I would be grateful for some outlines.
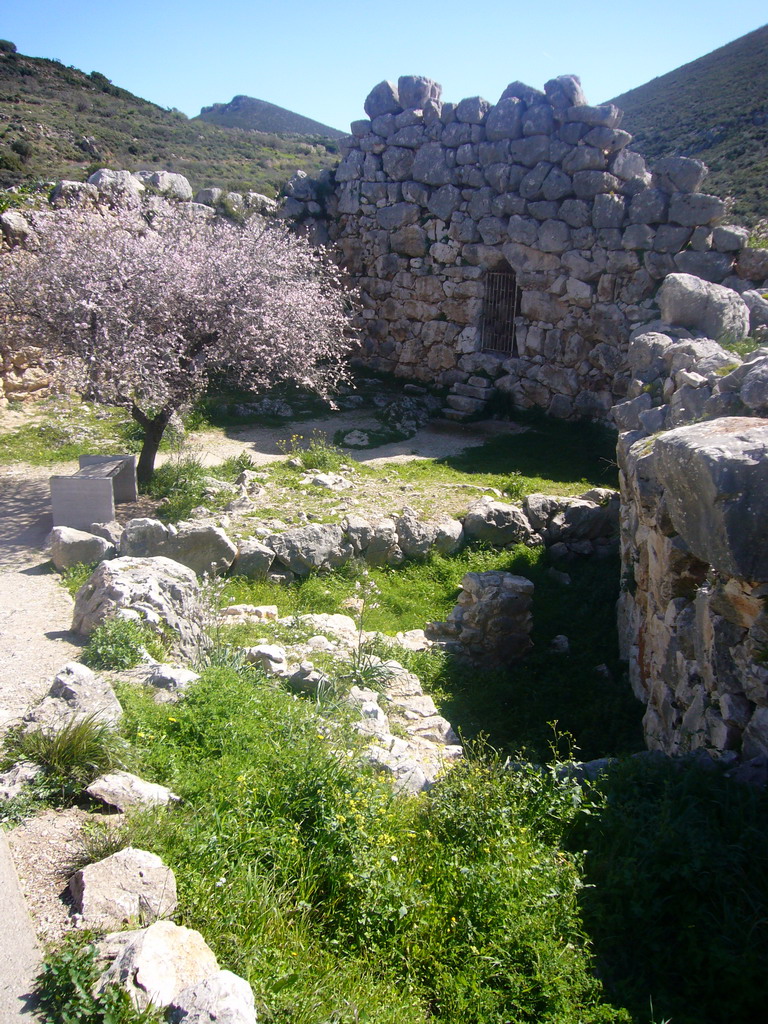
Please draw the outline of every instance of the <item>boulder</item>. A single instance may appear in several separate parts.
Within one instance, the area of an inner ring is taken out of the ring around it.
[[[422,110],[429,99],[437,103],[440,99],[442,94],[442,86],[428,78],[420,76],[401,76],[398,80],[397,90],[399,103],[404,110],[413,109]]]
[[[400,113],[402,109],[397,88],[392,82],[382,81],[372,89],[364,103],[364,109],[368,117],[373,119],[382,115]]]
[[[101,776],[87,787],[86,793],[93,798],[98,799],[109,806],[114,807],[119,811],[124,811],[130,807],[164,806],[179,799],[171,790],[164,786],[146,781],[135,775],[125,771],[116,771]]]
[[[7,242],[11,245],[15,245],[23,243],[28,239],[34,237],[34,233],[26,218],[18,210],[8,209],[0,214],[0,231]]]
[[[463,528],[468,539],[484,541],[494,546],[502,547],[520,543],[529,543],[533,538],[534,532],[528,520],[522,511],[515,506],[485,497],[470,506],[464,521]]]
[[[57,570],[62,571],[77,564],[91,564],[114,558],[116,553],[115,546],[106,539],[87,532],[68,527],[54,527],[49,537],[49,542],[52,561]]]
[[[96,994],[100,994],[108,985],[119,984],[127,991],[136,1007],[142,1011],[150,1005],[167,1007],[185,990],[218,973],[219,965],[213,952],[207,945],[199,932],[162,920],[144,929],[114,933],[107,936],[96,945],[99,956],[112,962],[100,976],[95,987]]]
[[[333,524],[313,524],[293,529],[280,534],[271,534],[264,539],[265,545],[275,552],[276,560],[296,575],[307,576],[311,570],[327,570],[344,564],[353,554],[352,545],[345,540],[341,527]]]
[[[10,800],[19,796],[26,785],[34,781],[43,770],[40,766],[28,761],[20,761],[4,772],[0,773],[0,802]]]
[[[231,567],[231,575],[253,579],[265,578],[275,560],[275,552],[270,548],[254,538],[249,538],[240,543],[236,557]]]
[[[652,448],[657,477],[666,491],[668,512],[674,528],[684,539],[696,557],[720,571],[750,581],[768,581],[768,547],[765,542],[768,529],[768,420],[732,417],[680,427],[659,436]]]
[[[187,178],[180,174],[166,171],[159,171],[154,173],[148,178],[148,183],[166,196],[182,200],[191,200],[193,196],[193,191]]]
[[[146,680],[147,684],[158,690],[174,691],[182,691],[200,678],[198,674],[188,669],[168,664],[157,664],[152,667]]]
[[[88,635],[105,620],[119,614],[143,620],[159,633],[172,637],[183,655],[194,657],[204,640],[199,586],[193,570],[165,557],[122,557],[112,561],[102,562],[76,596],[72,627],[74,631]]]
[[[23,720],[28,728],[42,728],[54,733],[76,721],[91,718],[115,727],[122,716],[122,708],[111,686],[87,667],[77,662],[68,662],[56,675],[47,695],[25,715]]]
[[[692,329],[718,341],[739,341],[748,335],[750,315],[748,306],[737,293],[725,287],[705,281],[687,274],[670,274],[664,281],[659,290],[657,298],[663,321]]]
[[[172,914],[177,905],[175,876],[156,854],[128,847],[75,873],[69,881],[69,888],[83,927],[101,930],[117,929],[127,924],[138,922],[152,922]]]
[[[104,168],[96,171],[88,179],[88,184],[95,186],[100,194],[116,205],[122,205],[131,207],[138,206],[142,194],[145,190],[144,185],[128,171],[124,170],[116,171]]]
[[[182,990],[171,1002],[168,1014],[169,1024],[243,1024],[256,1024],[257,1018],[253,993],[248,983],[242,978],[227,970],[221,970],[207,978]]]
[[[222,529],[209,523],[180,523],[176,526],[167,526],[159,521],[146,518],[137,518],[129,521],[126,525],[120,541],[120,555],[144,557],[164,556],[192,569],[199,575],[218,575],[230,568],[237,554],[237,548]]]

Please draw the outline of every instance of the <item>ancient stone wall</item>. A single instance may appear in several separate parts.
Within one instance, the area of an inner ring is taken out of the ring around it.
[[[538,406],[561,418],[591,417],[607,419],[612,405],[625,395],[629,380],[626,357],[631,329],[657,316],[653,297],[662,279],[671,272],[692,273],[718,283],[732,276],[748,234],[743,228],[717,226],[726,214],[723,200],[699,191],[707,169],[698,161],[682,158],[662,159],[651,175],[642,157],[628,148],[632,136],[620,128],[622,112],[612,105],[588,106],[576,77],[563,76],[547,83],[543,93],[515,81],[494,105],[477,96],[454,103],[441,102],[441,87],[427,78],[408,76],[376,86],[364,103],[368,119],[354,122],[333,184],[325,181],[319,193],[299,177],[289,184],[285,215],[306,222],[325,217],[323,231],[338,246],[341,260],[362,290],[363,359],[372,367],[414,379],[452,386],[465,401],[456,403],[458,411],[474,412],[482,402],[484,378],[512,396],[519,407]],[[489,275],[506,272],[506,298],[494,304]],[[513,329],[500,338],[499,319],[510,321]]]

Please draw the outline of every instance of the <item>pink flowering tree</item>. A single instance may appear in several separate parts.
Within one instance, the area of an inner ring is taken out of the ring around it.
[[[92,401],[126,407],[144,432],[138,467],[139,481],[150,480],[158,448],[172,414],[189,406],[205,389],[211,374],[222,370],[244,386],[255,388],[290,379],[327,397],[344,377],[349,344],[348,297],[342,289],[336,270],[304,241],[254,217],[243,227],[180,205],[157,204],[151,212],[62,210],[35,217],[35,238],[9,255],[0,266],[0,299],[7,342],[30,343],[46,352],[63,384]]]

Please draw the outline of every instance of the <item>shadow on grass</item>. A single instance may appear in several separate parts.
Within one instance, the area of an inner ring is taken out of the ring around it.
[[[566,567],[572,584],[564,585],[550,576],[546,557],[535,563],[511,552],[509,562],[499,568],[528,577],[534,582],[532,652],[519,661],[496,671],[471,669],[452,659],[438,682],[441,711],[466,740],[484,733],[491,745],[510,754],[524,749],[531,760],[550,760],[555,733],[571,735],[574,756],[585,760],[643,749],[641,721],[643,708],[632,693],[624,665],[619,659],[614,605],[618,596],[619,565],[617,559],[575,561]],[[567,635],[570,647],[568,654],[555,653],[551,646],[554,636]],[[572,752],[563,747],[556,752],[564,758]]]
[[[457,471],[469,474],[518,472],[525,477],[542,477],[562,484],[585,482],[590,486],[617,488],[618,474],[616,462],[616,434],[604,426],[588,422],[565,422],[531,412],[515,412],[515,421],[529,427],[526,431],[498,437],[479,447],[439,461]]]
[[[597,782],[599,801],[577,817],[568,842],[573,851],[587,850],[580,898],[582,919],[595,951],[599,973],[610,999],[627,1007],[638,1022],[671,1020],[676,1024],[757,1024],[766,1020],[765,980],[768,969],[768,793],[728,779],[711,763],[646,756],[621,762]]]

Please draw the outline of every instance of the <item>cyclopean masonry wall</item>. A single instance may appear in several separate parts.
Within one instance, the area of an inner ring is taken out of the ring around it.
[[[626,358],[631,329],[655,317],[654,294],[666,274],[683,271],[717,283],[733,277],[748,234],[744,228],[717,226],[726,213],[723,200],[699,191],[707,168],[696,159],[662,159],[651,175],[642,157],[628,148],[632,136],[620,129],[622,113],[613,105],[588,106],[577,78],[566,75],[548,82],[543,93],[517,82],[508,86],[495,106],[478,97],[443,104],[440,86],[425,77],[409,76],[377,85],[364,103],[369,119],[354,122],[333,182],[327,178],[318,188],[300,174],[289,183],[283,214],[337,244],[340,260],[362,291],[363,359],[373,367],[413,379],[451,385],[466,400],[455,407],[470,413],[480,407],[489,378],[520,407],[538,406],[561,418],[607,418],[612,405],[625,395],[629,379]],[[483,351],[498,325],[487,321],[517,312],[507,352]],[[488,308],[488,274],[508,271],[506,305]]]

